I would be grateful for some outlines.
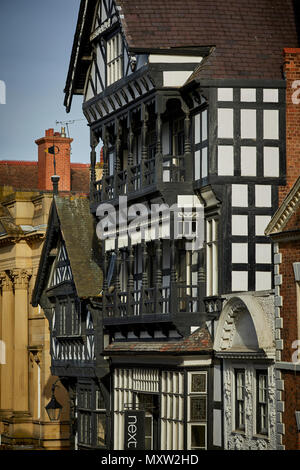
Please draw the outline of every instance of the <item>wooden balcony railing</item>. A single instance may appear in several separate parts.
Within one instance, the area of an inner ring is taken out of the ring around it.
[[[123,171],[110,176],[106,176],[101,180],[94,182],[94,200],[97,202],[111,200],[123,195],[127,195],[161,184],[190,182],[191,178],[190,171],[188,171],[189,165],[186,165],[185,156],[178,156],[166,155],[158,159],[158,155],[154,158],[146,160]]]
[[[142,287],[140,289],[129,292],[109,293],[104,293],[103,313],[105,318],[136,317],[147,315],[157,315],[155,314],[165,315],[181,313],[196,313],[200,311],[199,286],[175,282],[169,286],[156,288]]]

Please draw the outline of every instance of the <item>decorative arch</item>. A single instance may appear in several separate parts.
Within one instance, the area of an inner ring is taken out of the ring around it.
[[[258,301],[254,296],[248,295],[239,295],[229,299],[224,306],[219,319],[214,344],[214,349],[218,352],[227,352],[240,350],[245,352],[245,350],[258,351],[264,351],[267,356],[274,356],[275,350],[275,346],[272,331],[267,321],[266,314]]]

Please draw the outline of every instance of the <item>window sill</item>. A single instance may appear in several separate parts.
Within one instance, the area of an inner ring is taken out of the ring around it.
[[[253,439],[258,439],[256,440],[263,439],[267,441],[270,442],[270,438],[269,435],[265,434],[254,434],[253,437]]]

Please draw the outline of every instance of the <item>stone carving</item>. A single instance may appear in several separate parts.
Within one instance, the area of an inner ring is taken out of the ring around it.
[[[265,440],[261,439],[259,439],[256,444],[257,450],[267,450],[267,442]]]
[[[31,270],[25,269],[15,269],[11,272],[11,276],[13,280],[15,289],[27,289],[28,287],[29,281],[32,274]]]
[[[252,393],[252,389],[253,377],[252,371],[248,370],[246,370],[245,379],[245,410],[246,418],[249,420],[252,415],[253,411],[252,401],[253,401]]]
[[[0,272],[0,286],[1,286],[3,290],[12,290],[12,282],[10,278],[6,272],[5,271],[1,271],[3,272]]]

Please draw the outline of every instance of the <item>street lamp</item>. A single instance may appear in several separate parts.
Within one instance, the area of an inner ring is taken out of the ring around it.
[[[52,395],[50,401],[46,406],[45,408],[49,417],[50,421],[58,421],[60,418],[62,407],[62,405],[56,400],[55,395],[55,387],[59,386],[57,385],[56,384],[59,379],[57,379],[53,384],[51,389]]]

